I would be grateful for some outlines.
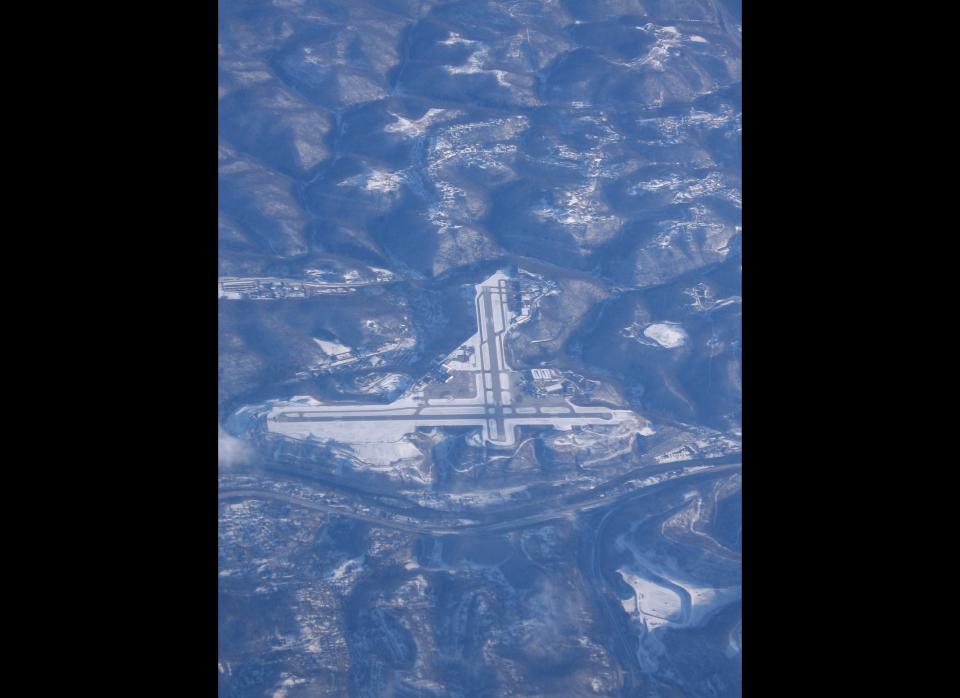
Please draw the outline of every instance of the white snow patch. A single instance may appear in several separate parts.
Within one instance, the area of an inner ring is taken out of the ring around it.
[[[351,351],[351,348],[335,341],[323,340],[314,338],[314,342],[316,342],[323,352],[329,356],[334,356]]]
[[[392,193],[399,190],[404,180],[402,173],[382,170],[370,170],[370,171],[350,177],[340,182],[337,186],[348,186],[362,189],[371,192]]]
[[[402,439],[397,441],[387,442],[357,443],[349,444],[352,450],[358,458],[365,462],[375,465],[391,465],[403,460],[419,458],[423,455],[414,444]]]
[[[357,558],[352,558],[345,561],[332,571],[328,576],[330,580],[334,581],[342,579],[348,576],[352,577],[354,573],[358,573],[363,570],[364,566],[365,556],[362,555]]]
[[[298,685],[302,685],[306,683],[306,679],[290,676],[289,676],[280,683],[278,688],[272,693],[272,698],[286,698],[290,688]]]
[[[676,627],[691,627],[700,625],[717,610],[741,597],[740,585],[724,587],[710,587],[692,582],[672,564],[664,565],[651,560],[636,546],[621,536],[616,541],[617,549],[630,551],[640,565],[630,564],[618,570],[624,580],[634,589],[635,598],[622,601],[623,607],[629,614],[642,618],[649,631],[666,624]],[[689,597],[689,603],[685,609],[683,596]],[[654,583],[653,578],[660,580]]]
[[[618,573],[634,589],[634,598],[623,600],[624,610],[633,615],[639,615],[643,616],[646,626],[651,630],[676,620],[682,609],[682,601],[676,592],[623,569],[619,569]]]
[[[324,404],[310,396],[298,395],[291,397],[290,402],[299,405],[306,405],[314,407]]]
[[[400,188],[403,178],[395,173],[376,170],[372,172],[366,183],[366,190],[371,191],[392,192]]]
[[[446,109],[431,108],[419,119],[408,119],[399,115],[390,113],[397,121],[384,127],[384,131],[394,133],[400,133],[409,137],[416,137],[422,135],[434,120],[438,117],[448,113]],[[452,112],[452,116],[459,115],[460,112]]]
[[[715,610],[740,598],[741,590],[740,586],[715,588],[695,586],[689,583],[674,580],[678,585],[683,587],[690,594],[692,607],[690,617],[687,622],[691,625],[698,625]]]
[[[741,634],[741,624],[738,622],[736,626],[731,631],[728,636],[728,645],[725,650],[725,654],[728,658],[732,658],[740,653],[742,641]]]
[[[474,45],[478,43],[477,41],[462,38],[457,32],[450,32],[448,38],[437,43],[444,45]]]
[[[229,468],[247,463],[252,455],[252,450],[248,444],[240,439],[227,433],[222,426],[218,425],[218,466],[225,468]]]
[[[671,349],[681,347],[686,343],[688,336],[686,332],[679,324],[670,322],[665,322],[661,323],[654,323],[645,328],[643,332],[644,336],[655,341],[662,347]]]
[[[664,71],[664,65],[671,55],[670,50],[679,46],[681,41],[681,35],[676,27],[670,26],[658,27],[651,23],[636,28],[655,34],[656,42],[642,59],[632,61],[630,65],[637,67],[647,65],[658,71]]]

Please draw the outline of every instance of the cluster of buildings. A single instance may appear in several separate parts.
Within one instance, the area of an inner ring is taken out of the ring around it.
[[[541,368],[539,369],[531,369],[531,378],[538,393],[557,394],[562,393],[564,389],[564,382],[561,376],[555,370],[548,368]]]

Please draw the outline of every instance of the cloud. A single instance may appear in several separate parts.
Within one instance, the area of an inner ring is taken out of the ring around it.
[[[252,456],[252,450],[248,444],[242,440],[227,433],[220,424],[218,427],[218,463],[219,467],[227,469],[248,463]]]

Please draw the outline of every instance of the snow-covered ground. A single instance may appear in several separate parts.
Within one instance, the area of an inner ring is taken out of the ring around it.
[[[674,591],[635,574],[627,569],[622,568],[617,571],[626,583],[631,586],[634,591],[634,597],[622,601],[623,608],[630,614],[642,616],[649,630],[665,625],[669,622],[679,620],[681,615],[683,605],[680,596]]]
[[[386,193],[396,192],[400,188],[404,180],[403,173],[374,169],[368,172],[353,176],[342,181],[338,186],[344,186],[360,188],[366,191]]]
[[[335,341],[325,340],[314,338],[314,342],[320,347],[323,352],[329,356],[334,356],[351,351],[351,348]]]
[[[700,625],[717,610],[741,597],[741,586],[711,587],[694,580],[674,565],[667,565],[648,556],[624,536],[620,536],[615,543],[619,550],[630,550],[635,560],[621,567],[618,572],[624,580],[634,590],[634,598],[621,601],[625,611],[643,622],[649,632],[663,626],[689,627]]]
[[[688,337],[687,333],[679,324],[671,322],[653,323],[645,328],[643,332],[644,336],[655,341],[662,347],[671,349],[680,347],[686,344]]]
[[[390,133],[399,133],[409,137],[417,137],[422,135],[432,123],[440,117],[453,118],[462,114],[459,111],[436,108],[429,108],[425,114],[419,119],[408,119],[397,114],[390,113],[397,121],[384,127],[384,131]]]

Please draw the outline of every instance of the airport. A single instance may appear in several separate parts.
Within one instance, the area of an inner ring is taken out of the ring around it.
[[[628,410],[615,410],[600,406],[579,406],[561,395],[530,395],[521,390],[521,374],[509,366],[504,349],[506,336],[519,318],[509,302],[510,277],[499,271],[476,286],[475,305],[478,331],[448,356],[442,366],[450,376],[445,383],[429,384],[387,405],[332,403],[322,403],[310,398],[300,398],[274,405],[267,417],[267,428],[271,432],[297,439],[318,438],[348,443],[395,442],[422,427],[479,426],[485,443],[492,447],[509,448],[515,446],[517,427],[539,425],[564,430],[577,426],[615,424],[635,416]],[[553,374],[548,369],[534,369],[545,377]]]

